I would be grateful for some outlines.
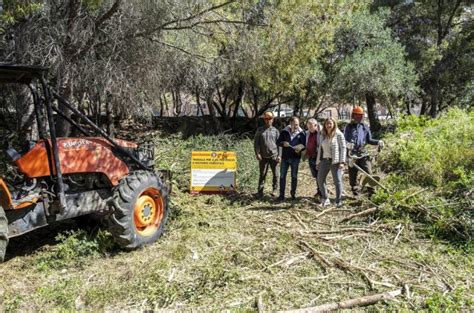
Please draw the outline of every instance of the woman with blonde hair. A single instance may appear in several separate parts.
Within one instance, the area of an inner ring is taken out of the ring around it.
[[[342,206],[342,197],[343,187],[342,180],[343,168],[345,163],[346,153],[346,145],[343,133],[338,129],[336,121],[331,116],[324,121],[321,136],[321,142],[318,149],[316,164],[318,171],[318,175],[317,179],[321,194],[321,202],[322,206],[326,206],[330,204],[327,193],[327,186],[326,181],[329,171],[331,171],[336,190],[336,206]]]

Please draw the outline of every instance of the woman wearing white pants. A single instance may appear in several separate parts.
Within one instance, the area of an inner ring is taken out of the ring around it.
[[[342,206],[342,194],[343,190],[342,177],[346,154],[346,145],[343,133],[338,128],[335,120],[331,117],[324,120],[323,128],[321,136],[322,140],[319,146],[316,163],[318,170],[318,183],[321,194],[321,203],[324,207],[330,204],[327,193],[327,188],[326,179],[329,171],[331,171],[336,190],[336,206]]]

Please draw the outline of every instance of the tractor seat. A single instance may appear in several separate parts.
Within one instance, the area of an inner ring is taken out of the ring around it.
[[[32,141],[26,141],[19,153],[15,148],[11,147],[10,147],[6,149],[6,153],[12,162],[16,162],[19,158],[20,159],[22,155],[26,154],[28,152],[35,146],[36,142]]]

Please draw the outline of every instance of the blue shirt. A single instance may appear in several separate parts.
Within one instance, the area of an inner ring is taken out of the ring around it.
[[[378,145],[379,141],[372,138],[371,132],[369,126],[363,123],[356,123],[350,122],[352,123],[347,124],[344,130],[344,135],[346,142],[350,142],[354,144],[354,151],[360,150],[364,148],[366,144],[374,145]]]

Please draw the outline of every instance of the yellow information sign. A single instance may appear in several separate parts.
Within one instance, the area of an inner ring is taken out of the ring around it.
[[[191,185],[190,189],[191,193],[222,193],[232,191],[234,191],[236,186],[236,174],[237,162],[235,152],[229,151],[192,151],[191,166]]]

